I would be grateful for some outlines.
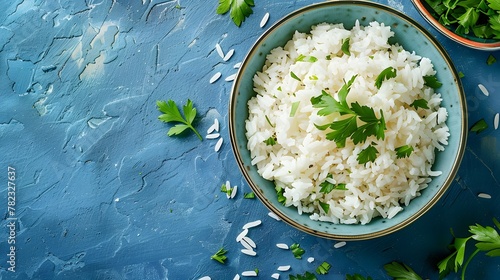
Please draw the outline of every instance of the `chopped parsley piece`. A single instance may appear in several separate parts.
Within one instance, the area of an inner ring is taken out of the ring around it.
[[[270,121],[267,115],[265,115],[265,118],[269,125],[274,128],[275,127]]]
[[[244,198],[247,199],[254,199],[255,197],[255,193],[253,192],[249,192],[251,193],[244,193]]]
[[[379,90],[384,80],[388,80],[388,79],[396,77],[397,74],[397,70],[395,68],[391,67],[388,67],[381,71],[381,72],[377,77],[375,83],[375,85]]]
[[[398,280],[422,280],[422,278],[410,267],[405,264],[401,264],[397,262],[393,262],[385,265],[384,264],[384,268],[389,276],[393,277],[393,279]]]
[[[405,158],[410,156],[414,149],[412,146],[408,145],[406,145],[399,147],[395,148],[396,154],[398,159],[399,158]]]
[[[346,280],[374,280],[370,277],[365,277],[359,274],[349,275],[348,273],[346,276]]]
[[[293,254],[296,259],[301,259],[303,254],[305,253],[305,250],[301,248],[299,244],[298,243],[294,243],[290,246],[290,250],[291,250]]]
[[[198,137],[201,141],[203,139],[197,130],[193,127],[193,122],[196,116],[197,110],[193,106],[193,102],[188,99],[186,104],[183,107],[184,118],[181,114],[176,104],[173,100],[163,101],[157,101],[156,103],[159,111],[164,113],[157,118],[165,123],[172,122],[179,122],[182,124],[177,124],[169,129],[167,135],[171,136],[180,134],[187,129],[191,129]]]
[[[350,43],[350,39],[349,37],[344,40],[342,40],[341,51],[346,55],[350,56],[350,49],[349,51]]]
[[[334,190],[347,190],[346,185],[346,184],[341,183],[337,184],[333,184],[331,183],[327,180],[324,180],[319,186],[321,187],[320,192],[323,193],[327,194]],[[332,174],[328,174],[327,177],[327,178],[331,178],[333,177]]]
[[[276,143],[276,138],[273,136],[272,136],[267,139],[263,141],[266,145],[271,146],[275,145]]]
[[[308,77],[310,78],[309,79],[314,81],[319,79],[318,78],[316,75],[312,75]]]
[[[277,89],[278,91],[282,91],[282,89],[280,85]]]
[[[291,77],[296,80],[301,81],[301,79],[292,71],[291,70],[290,75]]]
[[[224,264],[227,259],[227,255],[226,257],[225,255],[228,251],[223,248],[220,248],[215,254],[211,256],[211,259],[215,260],[222,264]]]
[[[414,100],[410,105],[410,106],[415,108],[417,110],[418,108],[427,109],[431,109],[428,106],[428,101],[425,99],[416,99],[418,100]]]
[[[239,27],[245,20],[248,17],[253,13],[252,8],[255,4],[254,5],[254,0],[219,0],[219,5],[216,10],[216,13],[222,15],[230,11],[230,16],[234,23]]]
[[[359,164],[364,164],[368,162],[374,162],[377,156],[378,152],[378,151],[373,145],[369,145],[369,146],[362,150],[360,152],[357,157],[357,160]]]
[[[326,60],[331,60],[331,55],[327,55],[326,58]]]
[[[282,204],[283,205],[285,205],[286,201],[286,199],[283,194],[284,192],[284,188],[280,187],[281,186],[277,186],[275,187],[277,194],[277,198],[278,202]]]
[[[316,57],[312,56],[306,56],[301,54],[294,60],[297,62],[310,62],[312,63],[317,61],[318,59]]]
[[[220,190],[222,192],[226,194],[227,195],[231,195],[232,191],[232,188],[227,188],[226,184],[222,184]]]
[[[289,117],[290,115],[290,117],[294,117],[296,113],[300,103],[300,101],[295,101],[297,102],[293,102],[292,105],[290,113]]]
[[[434,75],[432,76],[425,76],[423,77],[424,81],[424,85],[428,86],[434,89],[440,88],[442,85],[442,83],[438,81],[436,77]]]
[[[320,206],[323,210],[326,213],[324,214],[328,214],[330,206],[328,203],[323,203],[325,202],[318,201],[318,202]]]
[[[459,78],[464,78],[465,76],[465,74],[464,73],[460,71],[458,74]]]
[[[486,62],[487,62],[487,65],[491,65],[495,63],[496,62],[496,58],[491,54],[489,54],[489,55]]]
[[[488,128],[488,125],[484,119],[485,118],[481,119],[472,125],[470,129],[471,132],[476,132],[476,134],[478,134]]]
[[[322,262],[324,263],[320,264],[316,270],[316,274],[317,273],[321,275],[327,274],[331,267],[332,266],[328,263],[326,262]]]
[[[317,280],[316,275],[310,272],[306,272],[302,275],[299,274],[295,275],[289,275],[289,280]]]

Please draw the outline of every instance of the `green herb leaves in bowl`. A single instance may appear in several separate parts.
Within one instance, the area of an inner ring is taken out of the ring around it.
[[[473,48],[483,50],[493,50],[500,49],[500,0],[412,0],[413,4],[427,21],[443,34],[453,40],[463,45]]]

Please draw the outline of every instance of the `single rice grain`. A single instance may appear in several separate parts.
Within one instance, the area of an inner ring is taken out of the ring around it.
[[[276,246],[277,247],[281,249],[288,250],[289,248],[289,246],[287,244],[283,243],[277,243]]]
[[[209,81],[210,83],[211,84],[212,84],[218,80],[222,75],[221,72],[218,72],[216,73],[211,77]]]
[[[235,51],[233,50],[235,49],[232,49],[228,51],[223,58],[223,61],[228,61],[233,55]]]
[[[240,274],[243,276],[257,276],[257,272],[255,271],[245,271]]]
[[[219,138],[219,139],[216,144],[214,148],[215,152],[218,152],[220,149],[223,143],[223,138]]]
[[[263,222],[260,220],[254,220],[256,221],[249,222],[242,226],[244,227],[241,228],[246,229],[252,228],[258,226]]]
[[[478,86],[480,90],[485,96],[489,96],[489,92],[484,85],[480,84],[478,84]]]
[[[291,266],[290,265],[287,265],[283,266],[279,266],[277,269],[277,270],[282,272],[290,270]]]
[[[497,112],[494,117],[494,129],[497,130],[499,126],[500,116],[499,112],[498,114]]]
[[[269,12],[266,12],[266,13],[261,20],[259,27],[260,25],[260,29],[261,28],[265,26],[268,21],[270,16]]]
[[[247,249],[242,249],[241,252],[247,255],[252,256],[256,256],[257,253],[255,251]]]
[[[490,195],[486,193],[479,193],[478,196],[480,198],[487,199],[491,199],[491,195]]]
[[[218,54],[221,58],[224,58],[225,56],[223,51],[219,43],[217,43],[215,47]]]
[[[226,81],[232,81],[236,78],[236,74],[231,74],[231,75],[226,77],[225,80]]]
[[[344,247],[347,243],[344,241],[339,242],[335,243],[333,247],[338,249],[339,248]]]

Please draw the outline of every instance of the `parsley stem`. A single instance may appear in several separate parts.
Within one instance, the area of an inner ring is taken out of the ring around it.
[[[465,280],[465,272],[468,265],[473,258],[478,252],[479,254],[480,249],[478,247],[469,257],[465,263],[462,269],[461,278],[463,280]]]
[[[194,131],[194,132],[200,140],[203,140],[202,136],[201,136],[197,130],[191,125],[188,126]]]

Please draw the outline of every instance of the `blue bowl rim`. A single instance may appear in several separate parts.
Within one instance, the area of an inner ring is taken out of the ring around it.
[[[263,33],[255,42],[243,60],[233,84],[229,101],[229,130],[231,146],[239,168],[248,184],[262,203],[272,212],[278,216],[281,220],[295,228],[312,235],[324,238],[338,240],[366,240],[387,235],[397,231],[407,226],[415,221],[429,210],[443,195],[451,184],[458,170],[464,153],[468,130],[467,129],[467,109],[465,99],[465,94],[457,72],[450,57],[444,48],[433,35],[416,21],[403,13],[389,6],[379,3],[362,0],[336,0],[316,3],[300,8],[286,15],[278,20]],[[460,137],[458,151],[455,157],[453,166],[440,188],[432,198],[421,208],[408,218],[400,223],[385,229],[364,234],[343,235],[324,232],[315,230],[298,223],[278,210],[261,192],[259,187],[254,184],[245,166],[237,144],[236,129],[236,123],[234,119],[234,115],[236,111],[236,102],[239,90],[240,78],[241,73],[245,71],[248,62],[251,57],[257,53],[257,47],[277,29],[286,22],[312,9],[319,9],[326,6],[340,6],[345,4],[350,5],[361,5],[381,9],[407,22],[420,32],[432,43],[448,65],[451,72],[454,78],[458,92],[460,107],[462,112]]]

